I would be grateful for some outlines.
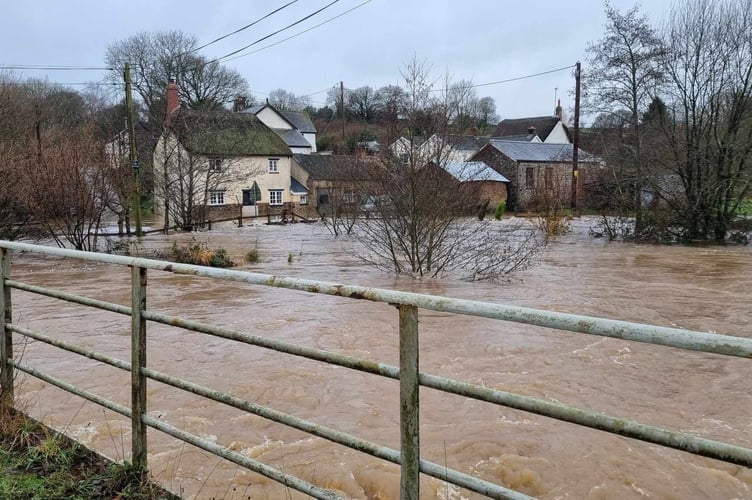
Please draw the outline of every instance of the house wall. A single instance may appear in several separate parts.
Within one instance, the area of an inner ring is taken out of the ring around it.
[[[264,107],[260,112],[256,114],[259,119],[270,128],[287,129],[293,129],[290,123],[275,111],[269,107]]]
[[[251,189],[255,180],[260,190],[261,199],[257,201],[259,215],[274,214],[281,213],[285,210],[293,210],[300,201],[300,196],[291,194],[291,170],[292,158],[288,156],[251,156],[222,158],[222,172],[209,173],[209,158],[199,155],[193,155],[192,160],[201,173],[195,176],[195,182],[200,188],[194,198],[195,206],[200,207],[204,202],[203,190],[206,185],[208,174],[209,191],[224,191],[224,205],[207,205],[207,213],[214,219],[227,217],[227,212],[231,218],[240,213],[243,199],[242,193],[244,189]],[[184,163],[192,156],[176,141],[174,136],[160,137],[154,156],[154,196],[155,218],[164,220],[164,190],[163,174],[166,161],[171,172],[175,171],[174,165],[179,157]],[[270,190],[282,190],[282,205],[270,205]],[[269,173],[269,158],[277,158],[278,173]]]
[[[306,140],[311,144],[311,148],[309,152],[315,153],[317,152],[316,139],[316,133],[301,133]]]
[[[549,206],[555,203],[568,206],[571,202],[572,176],[572,163],[538,162],[519,162],[517,168],[517,184],[518,188],[517,199],[517,209],[534,209],[541,206]]]
[[[517,190],[519,183],[517,176],[517,167],[516,163],[510,160],[496,149],[490,146],[481,149],[478,153],[473,156],[473,160],[483,161],[496,171],[511,181],[505,186],[506,190],[507,210],[517,210]]]
[[[570,142],[569,138],[564,127],[563,122],[559,121],[546,138],[544,143],[563,144],[569,144]]]
[[[487,200],[489,203],[489,208],[494,209],[503,200],[507,200],[507,190],[506,183],[499,181],[470,181],[471,184],[477,184],[476,188],[478,193],[478,198],[479,204],[483,204]]]
[[[299,147],[289,146],[293,154],[309,154],[313,151],[311,147]]]

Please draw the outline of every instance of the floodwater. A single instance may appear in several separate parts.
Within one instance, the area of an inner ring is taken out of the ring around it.
[[[575,221],[575,231],[551,244],[539,257],[539,264],[503,284],[397,278],[363,266],[355,256],[356,248],[345,238],[333,239],[321,225],[227,227],[193,235],[150,237],[144,244],[153,249],[193,238],[226,248],[238,263],[249,249],[258,248],[260,262],[240,265],[242,270],[430,293],[749,337],[752,296],[752,247],[661,247],[611,243],[587,238],[587,221]],[[752,364],[745,360],[422,310],[420,314],[420,371],[668,427],[752,448]],[[544,499],[733,499],[752,498],[752,470],[424,388],[421,392],[421,444],[423,458]],[[398,382],[169,327],[149,324],[148,365],[156,369],[395,448],[399,445]],[[148,308],[311,347],[398,365],[398,315],[389,305],[149,271]],[[398,467],[288,428],[150,381],[147,402],[151,415],[346,496],[363,499],[398,499]],[[306,498],[295,492],[150,429],[148,462],[156,480],[188,498]],[[14,322],[122,359],[129,357],[129,318],[13,291]],[[112,458],[128,458],[130,439],[129,422],[113,413],[23,375],[18,401],[32,413]],[[125,304],[129,302],[129,270],[18,254],[11,269],[14,279]],[[23,361],[127,406],[129,399],[129,374],[32,341],[23,349]],[[460,500],[479,496],[424,476],[421,497]]]

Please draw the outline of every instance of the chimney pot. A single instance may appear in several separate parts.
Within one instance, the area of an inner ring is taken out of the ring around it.
[[[561,105],[560,99],[559,98],[557,106],[555,110],[555,116],[556,116],[561,120],[563,121],[563,109]]]

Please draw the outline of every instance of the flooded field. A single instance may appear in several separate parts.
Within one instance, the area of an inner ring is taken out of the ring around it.
[[[228,227],[194,235],[150,236],[144,245],[154,249],[195,238],[226,249],[242,270],[420,292],[751,337],[752,247],[656,247],[604,242],[587,238],[587,221],[576,221],[574,232],[552,243],[539,257],[539,264],[502,284],[396,278],[360,264],[353,241],[332,238],[322,225]],[[743,360],[475,318],[420,311],[421,371],[624,417],[752,447],[752,362]],[[752,498],[752,470],[426,389],[421,392],[421,443],[423,458],[544,499],[659,499]],[[149,367],[396,448],[399,444],[398,382],[160,325],[149,325]],[[398,365],[397,311],[387,305],[149,271],[148,308],[308,346]],[[149,414],[315,483],[358,499],[398,499],[399,468],[362,454],[150,381]],[[187,498],[306,498],[266,479],[154,431],[149,431],[149,463],[156,480]],[[129,358],[129,318],[13,291],[14,322],[122,359]],[[19,401],[32,413],[112,458],[128,458],[131,436],[127,420],[29,377],[22,377]],[[130,303],[129,269],[16,254],[11,272],[14,279],[125,304]],[[37,343],[29,343],[22,354],[24,362],[126,405],[130,401],[129,374]],[[471,493],[424,476],[422,498],[480,498]],[[243,264],[243,255],[258,248],[259,263]]]

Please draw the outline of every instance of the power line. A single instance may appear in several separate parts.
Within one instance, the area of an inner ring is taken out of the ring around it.
[[[366,0],[360,4],[326,20],[305,30],[302,31],[283,39],[260,48],[250,52],[227,59],[223,62],[225,62],[247,56],[261,51],[277,45],[315,29],[341,17],[369,3],[374,0]]]
[[[470,85],[456,86],[450,88],[465,89],[488,86],[512,82],[558,72],[576,67],[574,64],[563,67],[533,74],[496,81]],[[445,87],[440,89],[432,89],[427,92],[442,92],[447,90]]]
[[[239,53],[261,42],[286,30],[314,16],[338,2],[340,0],[334,0],[323,7],[304,17],[288,25],[245,46],[216,59],[213,61],[219,61]]]
[[[48,81],[31,79],[26,81],[18,82],[4,81],[0,80],[0,87],[7,85],[22,86],[36,85],[55,86],[122,86],[125,84],[118,82],[52,82]]]
[[[184,55],[190,53],[195,52],[215,43],[247,29],[264,20],[276,13],[297,2],[299,0],[293,0],[258,19],[232,32],[219,37],[209,42],[189,51],[180,55]]]
[[[62,71],[66,71],[70,70],[75,71],[85,71],[89,70],[96,71],[101,71],[105,70],[113,72],[114,68],[107,67],[85,66],[56,66],[34,65],[0,65],[0,69],[13,70],[39,70]]]

